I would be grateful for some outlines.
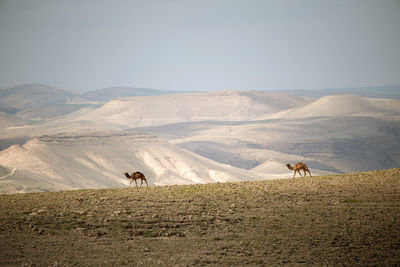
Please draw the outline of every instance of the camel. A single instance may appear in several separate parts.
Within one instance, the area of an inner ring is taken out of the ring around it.
[[[126,172],[124,173],[123,173],[126,177],[127,178],[131,180],[129,187],[131,187],[131,184],[134,180],[137,188],[138,187],[137,182],[136,180],[140,179],[141,181],[141,183],[140,188],[142,185],[144,180],[148,188],[147,178],[146,180],[145,175],[140,172],[135,172],[131,174],[133,175],[128,175],[130,174]]]
[[[294,174],[293,179],[295,176],[297,171],[298,173],[299,171],[299,173],[302,178],[301,172],[300,174],[300,170],[303,170],[304,172],[304,177],[306,177],[306,172],[308,172],[310,176],[311,177],[312,177],[310,172],[306,164],[299,162],[297,163],[292,167],[290,164],[286,164],[286,165],[290,170],[294,170]]]

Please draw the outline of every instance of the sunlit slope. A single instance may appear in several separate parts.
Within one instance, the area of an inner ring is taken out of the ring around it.
[[[309,100],[299,97],[295,97],[279,93],[231,91],[218,91],[216,92],[182,94],[126,98],[119,99],[111,101],[100,108],[84,116],[78,117],[77,120],[93,121],[102,122],[121,127],[132,127],[167,124],[180,122],[218,120],[228,120],[235,121],[256,119],[260,116],[273,113],[290,108],[299,107],[309,102]]]
[[[191,151],[190,156],[199,155],[201,159],[207,158],[211,161],[250,171],[264,177],[291,177],[291,172],[285,167],[285,163],[306,162],[314,174],[353,172],[400,167],[400,110],[399,100],[375,99],[346,95],[329,96],[314,100],[282,94],[251,91],[219,91],[211,92],[125,98],[114,100],[97,109],[91,107],[83,108],[76,112],[37,124],[7,126],[0,130],[0,135],[7,141],[3,147],[8,147],[12,139],[24,140],[30,136],[54,135],[61,132],[87,132],[136,128],[134,131],[153,134],[179,148]],[[148,170],[158,177],[170,172],[175,173],[177,169],[187,169],[168,164],[163,165],[167,171],[159,171],[158,161],[145,153],[154,154],[149,146],[142,152],[134,155],[148,161],[145,165],[151,165]],[[189,171],[185,178],[178,181],[196,180]],[[220,177],[220,175],[210,172],[200,177]],[[14,170],[11,165],[5,175]],[[164,151],[156,147],[156,152]],[[174,177],[182,177],[179,173]],[[106,151],[112,151],[107,146]]]
[[[141,171],[148,177],[149,185],[163,185],[237,181],[258,179],[262,177],[241,169],[221,164],[176,147],[153,136],[145,134],[136,134],[120,132],[74,134],[60,134],[52,136],[42,136],[30,141],[22,146],[15,145],[5,150],[0,152],[1,175],[0,180],[0,192],[4,193],[69,189],[121,187],[127,186],[128,182],[123,176],[123,172]]]
[[[370,117],[389,116],[400,116],[400,100],[386,99],[375,99],[352,95],[335,95],[333,96],[326,96],[316,100],[310,104],[300,107],[286,110],[275,114],[269,117],[270,118],[288,119],[299,118],[322,117],[333,117],[356,116],[366,116]]]
[[[317,117],[302,119],[280,119],[235,123],[218,123],[209,124],[205,123],[182,124],[171,127],[149,127],[145,130],[169,139],[169,141],[183,148],[220,162],[247,169],[259,168],[255,169],[264,173],[287,175],[287,170],[282,167],[286,163],[298,161],[303,161],[309,164],[312,169],[337,173],[346,172],[354,172],[381,169],[394,168],[400,166],[400,124],[398,119],[381,117],[349,116],[347,117]],[[274,162],[281,164],[276,166],[269,164]],[[261,167],[265,162],[268,167]]]

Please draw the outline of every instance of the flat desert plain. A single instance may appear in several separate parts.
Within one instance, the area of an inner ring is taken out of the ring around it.
[[[197,266],[212,265],[219,266],[318,265],[379,266],[400,265],[400,168],[370,172],[278,180],[229,183],[214,183],[199,185],[159,186],[131,188],[69,191],[0,195],[0,266],[11,266]]]

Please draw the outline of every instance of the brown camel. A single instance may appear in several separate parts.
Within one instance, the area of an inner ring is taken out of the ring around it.
[[[129,187],[131,187],[131,184],[134,180],[136,185],[138,188],[137,182],[136,180],[140,179],[141,181],[141,183],[140,188],[142,185],[144,180],[147,186],[148,186],[147,180],[144,175],[140,172],[135,172],[131,174],[133,175],[129,175],[126,171],[125,173],[123,173],[126,177],[127,178],[131,180],[130,185],[129,183]]]
[[[299,162],[297,163],[292,167],[290,164],[286,164],[286,165],[290,170],[294,170],[294,174],[293,179],[295,176],[297,171],[298,173],[299,171],[299,173],[302,178],[301,172],[300,174],[300,170],[303,170],[304,172],[304,177],[306,177],[306,172],[308,172],[310,176],[311,177],[312,177],[310,172],[306,164]]]

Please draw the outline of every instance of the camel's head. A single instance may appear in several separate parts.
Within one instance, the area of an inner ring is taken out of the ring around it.
[[[291,171],[292,168],[290,164],[286,164],[286,165]]]
[[[122,174],[126,176],[125,177],[129,178],[130,177],[128,173],[126,172],[125,172]]]

